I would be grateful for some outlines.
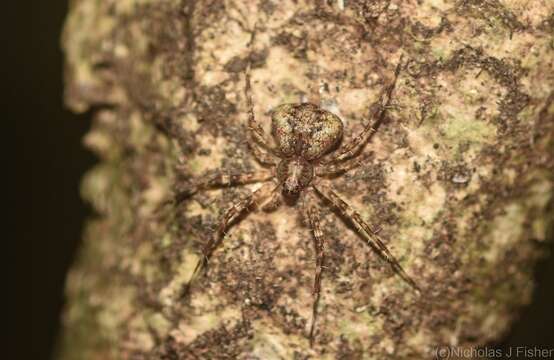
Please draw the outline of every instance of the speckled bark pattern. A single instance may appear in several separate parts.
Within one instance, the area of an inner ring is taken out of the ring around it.
[[[519,309],[531,299],[534,263],[547,254],[546,240],[552,231],[554,154],[554,4],[548,0],[394,1],[356,1],[72,0],[63,38],[66,60],[66,102],[74,111],[94,110],[94,125],[84,141],[102,160],[83,178],[82,193],[98,213],[88,224],[80,255],[67,279],[67,303],[60,349],[61,358],[73,359],[429,359],[436,345],[478,346],[498,338],[508,330]],[[273,212],[254,212],[233,227],[211,259],[208,273],[184,296],[183,290],[199,258],[199,249],[217,226],[219,215],[256,185],[200,193],[178,207],[163,205],[173,191],[205,171],[219,169],[250,171],[259,169],[246,144],[247,103],[244,95],[244,73],[250,61],[255,115],[269,134],[271,110],[282,104],[315,99],[344,122],[344,143],[362,130],[384,86],[390,83],[401,54],[405,65],[399,76],[387,116],[363,152],[372,155],[363,165],[328,182],[376,228],[391,252],[424,291],[419,297],[322,201],[319,205],[326,254],[315,347],[308,347],[315,254],[306,216],[285,204]],[[248,47],[254,27],[257,34]]]

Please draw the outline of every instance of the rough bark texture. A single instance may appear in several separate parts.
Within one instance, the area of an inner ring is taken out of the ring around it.
[[[533,286],[533,264],[546,253],[548,232],[552,230],[554,154],[554,4],[549,0],[361,1],[73,0],[63,40],[67,61],[66,103],[76,111],[95,110],[94,125],[84,142],[100,156],[102,162],[86,175],[81,192],[99,213],[87,226],[80,255],[67,280],[68,303],[60,352],[67,359],[300,359],[314,358],[428,359],[436,345],[477,346],[497,339],[505,333],[523,305],[529,302]],[[199,248],[212,233],[221,212],[246,193],[251,186],[204,192],[178,207],[162,205],[178,186],[209,169],[259,169],[245,142],[246,103],[244,93],[244,69],[251,60],[255,113],[264,127],[269,128],[268,110],[282,103],[313,99],[340,116],[346,125],[345,142],[362,129],[381,90],[390,81],[401,54],[406,65],[401,72],[388,116],[363,152],[374,152],[369,162],[329,182],[371,223],[379,227],[389,249],[424,290],[419,296],[395,275],[323,201],[320,205],[326,242],[326,264],[315,347],[309,348],[307,332],[311,317],[312,287],[315,265],[311,233],[300,213],[286,204],[272,212],[255,212],[234,226],[210,262],[209,272],[183,297],[183,289],[199,257]],[[254,28],[258,31],[251,48],[247,48]]]

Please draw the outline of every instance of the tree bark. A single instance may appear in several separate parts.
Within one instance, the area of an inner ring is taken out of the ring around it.
[[[60,352],[64,359],[334,359],[430,359],[439,346],[476,347],[501,338],[533,293],[533,264],[548,253],[547,238],[552,234],[554,154],[554,4],[546,1],[484,0],[448,1],[273,1],[159,0],[143,1],[73,0],[62,40],[66,55],[66,102],[74,111],[94,110],[94,126],[83,142],[102,159],[84,178],[81,192],[99,214],[89,221],[80,254],[67,279],[67,301]],[[278,104],[310,100],[339,115],[345,124],[344,145],[368,123],[382,90],[391,82],[398,62],[403,64],[385,119],[363,150],[370,158],[356,168],[329,181],[339,194],[377,228],[386,245],[423,290],[419,295],[403,282],[324,201],[319,202],[326,256],[314,347],[309,344],[315,254],[310,230],[298,206],[283,204],[277,210],[253,212],[234,225],[210,260],[209,271],[185,292],[187,282],[200,256],[201,246],[212,234],[221,213],[246,194],[252,185],[203,192],[177,206],[166,204],[176,190],[209,169],[248,170],[261,168],[247,147],[245,125],[247,117],[244,74],[249,61],[252,65],[252,86],[256,117],[267,131],[271,122],[267,113]]]

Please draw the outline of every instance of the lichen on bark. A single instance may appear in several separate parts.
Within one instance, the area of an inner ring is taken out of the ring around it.
[[[60,352],[65,359],[174,359],[180,358],[297,359],[316,358],[387,359],[428,359],[437,346],[477,347],[500,338],[530,299],[533,287],[533,264],[547,253],[548,233],[552,234],[554,153],[554,5],[546,1],[341,1],[73,0],[62,40],[66,56],[66,102],[74,111],[94,110],[94,124],[84,143],[102,159],[83,179],[82,193],[99,214],[88,223],[79,257],[67,279],[67,301]],[[318,101],[345,122],[345,143],[366,125],[381,90],[389,83],[402,54],[403,65],[386,119],[363,151],[374,154],[365,164],[331,181],[336,190],[380,231],[388,247],[424,291],[419,296],[400,280],[323,201],[320,205],[326,242],[326,259],[315,346],[310,349],[307,332],[311,318],[312,287],[315,265],[311,234],[298,210],[285,204],[273,212],[254,212],[234,226],[210,261],[209,271],[185,297],[184,289],[199,258],[201,245],[209,237],[223,210],[249,191],[250,186],[206,191],[177,207],[164,205],[176,188],[211,169],[259,169],[245,142],[244,69],[251,62],[255,114],[265,128],[269,129],[268,111],[283,102]]]

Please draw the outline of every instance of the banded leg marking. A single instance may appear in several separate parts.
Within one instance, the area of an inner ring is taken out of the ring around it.
[[[384,119],[384,115],[391,102],[392,93],[396,85],[396,82],[401,69],[402,57],[401,57],[395,71],[395,75],[393,81],[380,96],[380,101],[381,105],[374,115],[378,120],[373,124],[369,122],[358,136],[357,136],[341,150],[332,155],[330,158],[322,162],[322,164],[331,164],[342,161],[351,157],[356,156],[358,152],[362,149],[363,145],[368,141],[371,136],[378,128]]]
[[[199,191],[209,188],[221,187],[246,184],[251,183],[266,181],[270,179],[274,176],[272,170],[263,170],[239,173],[225,172],[221,171],[210,175],[202,175],[185,189],[178,192],[175,197],[175,202],[178,204]]]
[[[197,278],[200,273],[208,264],[210,258],[213,253],[219,246],[222,242],[228,229],[233,222],[243,211],[248,210],[262,198],[270,188],[273,188],[272,194],[276,188],[274,183],[266,184],[254,191],[244,198],[232,205],[230,209],[227,210],[221,218],[217,231],[204,246],[202,252],[202,258],[196,266],[190,281],[189,280],[189,285]]]
[[[359,158],[358,157],[349,159],[343,162],[333,163],[328,164],[319,166],[315,170],[317,176],[326,176],[335,175],[341,173],[346,172],[357,167],[370,158],[372,155],[371,153]]]
[[[336,192],[329,188],[313,185],[314,189],[322,196],[333,204],[341,213],[344,217],[351,221],[358,231],[358,232],[366,237],[369,246],[378,253],[378,255],[388,262],[397,275],[401,277],[404,281],[420,293],[420,288],[413,279],[408,276],[396,259],[391,253],[374,230],[364,221],[359,213],[355,211],[352,207],[342,200]]]
[[[253,101],[252,98],[251,83],[250,70],[251,66],[249,63],[246,70],[245,79],[246,82],[245,87],[245,96],[247,101],[248,113],[248,130],[247,139],[249,146],[253,152],[255,157],[263,164],[270,165],[277,165],[277,157],[274,150],[270,145],[270,141],[261,127],[257,122],[255,118]],[[269,151],[269,152],[264,151],[260,144]]]
[[[314,248],[316,256],[316,270],[314,280],[313,294],[314,298],[312,308],[312,321],[309,334],[310,346],[313,346],[315,328],[318,311],[318,305],[320,300],[321,290],[321,279],[324,263],[325,252],[324,245],[324,237],[320,225],[320,219],[312,200],[308,200],[308,207],[307,211],[314,238]]]

